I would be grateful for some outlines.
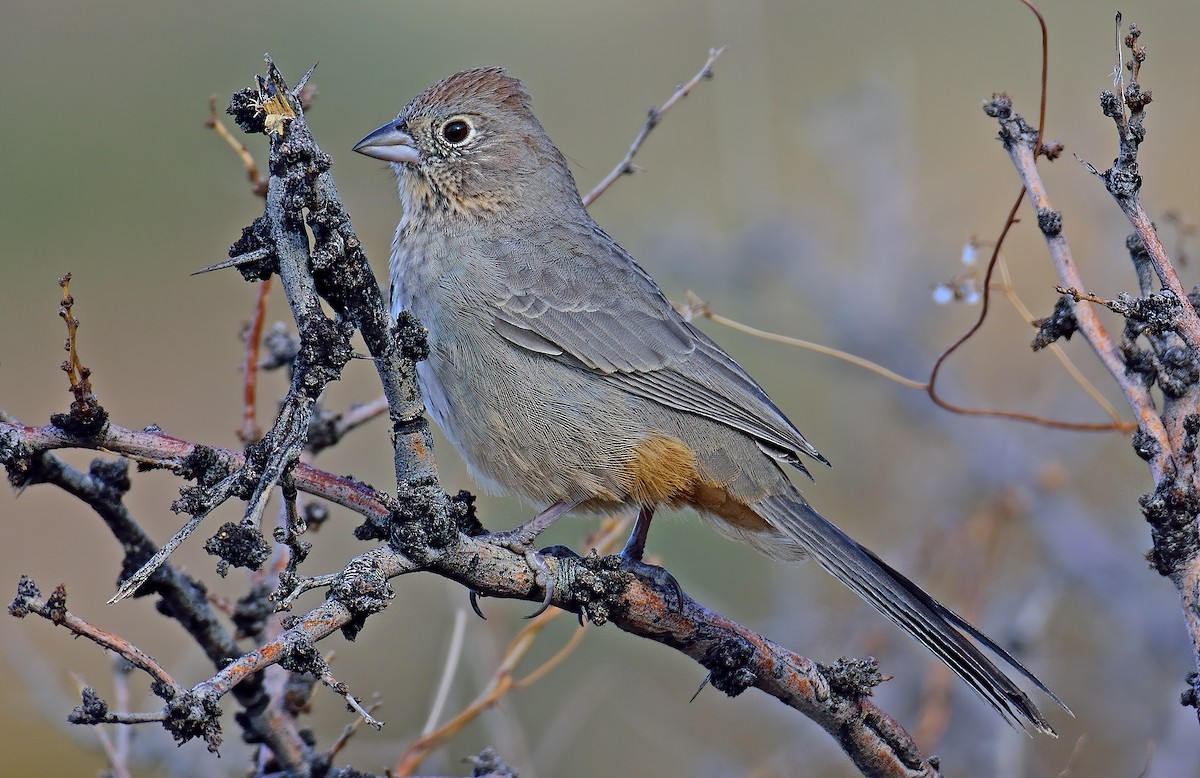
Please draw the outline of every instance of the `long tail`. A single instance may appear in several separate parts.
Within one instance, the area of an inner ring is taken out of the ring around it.
[[[822,567],[933,652],[1009,722],[1024,727],[1027,722],[1041,732],[1057,736],[1049,722],[1021,689],[962,633],[969,635],[1030,681],[1069,713],[1069,708],[1041,681],[1006,651],[966,621],[852,539],[818,513],[798,496],[789,498],[773,497],[755,503],[753,509],[774,527],[808,551]]]

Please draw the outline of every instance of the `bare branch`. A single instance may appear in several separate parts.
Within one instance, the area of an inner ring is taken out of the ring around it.
[[[647,119],[622,159],[595,187],[582,198],[583,205],[589,206],[613,185],[622,176],[633,174],[636,169],[633,165],[633,160],[650,133],[658,124],[666,113],[691,92],[693,88],[703,80],[713,78],[712,66],[717,58],[724,52],[726,47],[711,49],[704,65],[689,81],[677,86],[670,98],[660,107],[649,108]]]
[[[1002,142],[1022,180],[1063,286],[1079,289],[1085,287],[1063,231],[1062,215],[1053,209],[1035,164],[1035,141],[1038,134],[1018,115],[1013,113],[1010,99],[1005,95],[996,95],[985,107],[985,111],[1000,121]],[[1160,443],[1162,454],[1156,460],[1155,469],[1164,468],[1171,448],[1149,391],[1136,377],[1127,374],[1123,357],[1093,310],[1087,306],[1074,306],[1073,310],[1080,331],[1107,370],[1119,384],[1138,420],[1140,429]]]
[[[36,586],[31,579],[22,577],[18,587],[17,596],[9,606],[9,614],[20,618],[30,613],[38,615],[70,631],[120,655],[134,666],[150,675],[157,682],[152,688],[159,696],[169,699],[184,690],[164,669],[158,662],[124,638],[94,626],[66,609],[66,586],[59,585],[48,600],[42,599]]]

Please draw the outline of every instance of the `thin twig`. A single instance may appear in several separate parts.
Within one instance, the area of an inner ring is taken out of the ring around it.
[[[1058,343],[1050,343],[1048,348],[1075,382],[1107,413],[1112,420],[1112,428],[1116,431],[1128,433],[1136,429],[1136,423],[1122,419],[1116,410],[1074,363]],[[1001,258],[998,264],[1002,282],[998,288],[1003,292],[1010,303],[1026,323],[1032,324],[1036,318],[1033,313],[1024,303],[1013,286],[1007,263]]]
[[[345,700],[349,708],[359,714],[362,721],[378,731],[384,726],[384,722],[374,718],[368,710],[364,708],[345,683],[338,681],[328,670],[320,675],[320,680],[331,689]]]
[[[675,306],[686,319],[702,316],[724,326],[759,338],[811,351],[838,359],[862,368],[905,387],[931,392],[931,384],[909,379],[863,357],[816,343],[759,329],[713,312],[705,302],[689,291],[687,301]],[[1115,420],[1111,423],[1076,423],[1028,414],[988,409],[980,409],[958,406],[945,401],[936,392],[932,395],[935,403],[945,409],[957,414],[999,417],[1031,423],[1046,427],[1086,431],[1130,431],[1133,427],[1132,423],[1121,420],[1112,407],[1091,385],[1060,349],[1055,346],[1054,350],[1068,372]],[[1017,297],[1003,286],[992,285],[1006,292],[1015,307],[1031,322],[1033,318]],[[942,361],[967,338],[969,334],[941,355]],[[936,362],[933,374],[935,378],[940,367]]]
[[[339,415],[335,421],[334,428],[334,434],[339,439],[360,426],[377,417],[386,414],[388,410],[387,397],[381,396],[366,403],[353,406]]]
[[[325,753],[326,758],[330,763],[334,759],[367,720],[366,718],[359,716],[345,726],[339,736]],[[378,693],[373,696],[371,704],[366,707],[366,711],[370,714],[374,714],[382,705],[382,697]]]
[[[969,340],[982,328],[990,310],[990,294],[992,287],[992,277],[1000,256],[1000,250],[1009,231],[1016,222],[1016,214],[1025,197],[1024,188],[1014,201],[1000,234],[995,243],[985,274],[982,289],[980,314],[972,326],[941,353],[935,361],[926,390],[929,397],[936,405],[955,414],[996,418],[1029,423],[1049,428],[1076,431],[1107,432],[1120,429],[1111,423],[1071,422],[1011,411],[971,408],[955,404],[943,398],[937,388],[937,380],[947,359]]]
[[[200,511],[195,514],[178,530],[174,536],[161,546],[155,554],[127,579],[123,581],[114,595],[108,600],[108,604],[113,605],[133,595],[169,557],[198,527],[210,511]],[[228,488],[240,478],[236,472],[228,476],[217,485],[218,490],[223,487]]]
[[[759,329],[713,312],[707,302],[688,290],[686,302],[676,307],[683,317],[689,321],[698,315],[730,328],[765,340],[795,347],[832,357],[860,367],[908,388],[927,389],[927,384],[900,375],[876,363],[853,354],[816,343]]]
[[[245,336],[243,370],[243,397],[242,424],[237,436],[245,444],[256,442],[263,434],[256,422],[257,390],[259,370],[259,352],[266,313],[266,307],[271,285],[271,277],[259,283],[252,321],[245,329]]]
[[[443,670],[426,722],[422,730],[422,737],[429,735],[435,729],[444,709],[454,677],[459,666],[459,661],[465,633],[466,619],[467,615],[465,610],[457,607],[451,634],[450,644],[447,648]]]
[[[215,131],[219,137],[231,147],[242,163],[244,167],[253,192],[256,196],[265,197],[267,192],[267,184],[259,172],[256,162],[244,144],[231,134],[218,117],[216,109],[217,99],[215,95],[209,98],[209,116],[205,121],[204,126]]]
[[[988,262],[982,287],[982,302],[979,316],[974,324],[961,336],[940,354],[931,370],[927,392],[933,402],[944,409],[963,415],[987,416],[1031,423],[1052,428],[1080,431],[1112,431],[1112,425],[1065,422],[1042,418],[1024,413],[964,408],[941,398],[936,386],[941,369],[947,359],[982,328],[990,308],[990,288],[993,271],[999,259],[1004,242],[1011,228],[1016,222],[1016,215],[1025,197],[1026,190],[1022,189],[1011,207]],[[1034,144],[1034,157],[1042,153],[1048,90],[1048,31],[1044,18],[1038,9],[1028,0],[1020,0],[1036,17],[1041,33],[1040,103],[1038,124]]]
[[[1048,93],[1048,29],[1044,18],[1039,9],[1029,0],[1020,0],[1035,16],[1039,25],[1041,40],[1041,61],[1039,99],[1039,114],[1035,147],[1035,156],[1043,153],[1044,145],[1044,131],[1047,107]]]
[[[304,593],[313,589],[327,587],[333,585],[338,579],[338,574],[328,574],[300,579],[292,590],[280,598],[276,609],[280,611],[289,610],[296,599]]]
[[[183,689],[159,663],[128,640],[99,628],[66,610],[66,588],[60,584],[48,600],[42,599],[31,581],[22,577],[16,598],[8,608],[11,615],[22,616],[29,612],[38,615],[70,631],[120,655],[136,667],[144,671],[164,687],[163,693],[182,693]]]
[[[635,156],[650,133],[657,125],[666,113],[691,92],[693,88],[703,80],[712,78],[713,74],[711,68],[716,59],[724,52],[726,47],[710,49],[709,56],[701,70],[688,81],[678,86],[668,100],[660,107],[650,109],[645,122],[621,161],[589,192],[581,199],[584,205],[589,206],[613,185],[620,177],[632,174],[636,169],[632,163]]]
[[[110,736],[107,730],[101,727],[93,727],[94,732],[108,760],[110,773],[115,778],[132,778],[126,758]],[[82,677],[71,671],[69,677],[75,685],[78,693],[82,696],[89,687]],[[127,737],[128,728],[121,728],[116,731],[116,737]],[[118,709],[124,709],[125,705],[119,700],[117,704]]]

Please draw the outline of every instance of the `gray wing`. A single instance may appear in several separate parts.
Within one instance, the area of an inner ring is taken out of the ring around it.
[[[573,232],[574,241],[555,241],[551,245],[577,245],[581,237],[587,249],[567,256],[533,256],[539,247],[533,242],[519,247],[506,242],[501,296],[493,311],[495,330],[516,346],[548,356],[578,369],[599,373],[630,393],[669,407],[713,420],[751,435],[765,452],[806,472],[800,454],[828,463],[779,410],[762,389],[725,351],[684,319],[675,310],[651,277],[597,226],[587,233]]]

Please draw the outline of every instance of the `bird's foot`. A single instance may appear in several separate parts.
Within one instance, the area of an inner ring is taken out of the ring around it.
[[[543,588],[544,595],[541,605],[532,613],[526,617],[531,619],[546,611],[552,600],[554,584],[554,577],[543,556],[535,550],[533,545],[539,535],[551,526],[562,516],[578,505],[578,501],[560,501],[550,505],[532,518],[512,530],[489,533],[477,539],[505,547],[523,556],[534,575],[534,584]],[[485,619],[478,605],[479,592],[472,590],[470,594],[471,605],[476,614]]]
[[[549,607],[552,601],[554,586],[554,577],[542,554],[532,545],[537,536],[519,527],[513,530],[491,533],[477,538],[482,541],[502,546],[524,557],[526,563],[534,574],[534,585],[543,589],[544,595],[539,607],[524,618],[531,619],[543,614]],[[473,611],[482,618],[486,619],[479,607],[478,602],[479,593],[473,589],[470,593],[470,600]]]
[[[668,591],[674,595],[675,605],[676,610],[681,609],[684,598],[684,594],[678,582],[672,574],[663,567],[651,564],[623,552],[620,556],[620,569],[642,578],[648,579],[658,591]]]

